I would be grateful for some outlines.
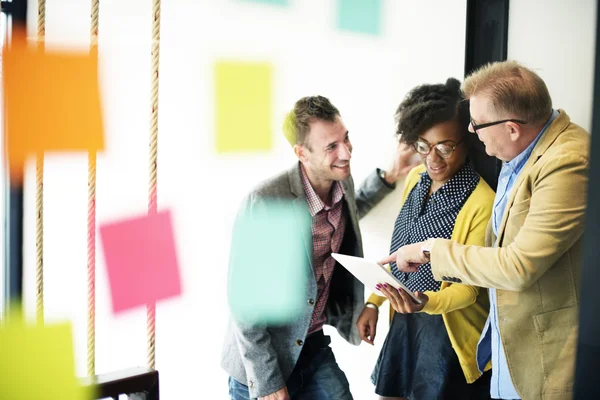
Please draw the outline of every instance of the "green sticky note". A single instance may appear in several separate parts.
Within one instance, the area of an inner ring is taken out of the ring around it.
[[[338,26],[341,30],[373,35],[379,35],[381,32],[382,8],[382,0],[337,0],[338,16]]]
[[[271,65],[267,63],[218,62],[215,66],[216,112],[216,149],[218,153],[246,152],[251,151],[267,151],[271,149],[273,144],[272,119],[272,103],[273,73]]]
[[[290,201],[276,200],[261,200],[244,209],[238,214],[233,233],[229,266],[228,291],[229,305],[233,316],[239,323],[258,324],[284,324],[295,320],[308,310],[312,312],[312,306],[308,304],[308,280],[312,271],[308,252],[312,253],[311,217],[306,204],[294,204]]]
[[[90,400],[94,398],[93,390],[80,385],[75,375],[74,355],[71,324],[63,324],[35,326],[16,321],[12,321],[0,328],[0,399],[23,400],[55,399],[68,400]]]

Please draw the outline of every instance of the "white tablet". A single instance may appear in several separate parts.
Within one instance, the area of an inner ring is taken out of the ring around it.
[[[345,268],[350,272],[366,286],[376,294],[383,297],[383,293],[376,289],[376,285],[386,283],[396,289],[402,288],[405,292],[409,294],[416,303],[421,304],[422,302],[404,285],[395,278],[392,273],[388,271],[385,267],[376,262],[357,257],[336,253],[332,253],[332,257],[340,263]]]

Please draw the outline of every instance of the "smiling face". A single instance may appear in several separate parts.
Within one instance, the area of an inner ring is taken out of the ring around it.
[[[350,163],[352,147],[349,137],[348,131],[339,117],[334,122],[330,122],[316,119],[310,123],[310,129],[305,146],[300,144],[297,153],[300,160],[303,164],[310,178],[314,179],[323,183],[347,179],[350,175]]]
[[[461,142],[465,136],[460,130],[460,125],[457,120],[450,120],[435,125],[421,134],[418,139],[428,143],[431,149],[427,155],[419,153],[422,160],[427,169],[428,175],[439,187],[452,178],[462,167],[465,164],[467,155],[467,147],[465,141]],[[444,158],[439,155],[434,146],[439,143],[443,143],[449,145],[455,145],[460,142],[449,158]]]

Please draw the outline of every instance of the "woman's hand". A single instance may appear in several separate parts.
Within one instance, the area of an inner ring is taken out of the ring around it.
[[[381,291],[384,296],[388,298],[390,304],[396,312],[404,314],[410,314],[421,311],[425,306],[429,300],[428,296],[421,292],[417,291],[414,295],[423,302],[420,304],[415,303],[410,296],[401,288],[397,290],[390,286],[384,283],[385,284],[379,284],[375,287]]]
[[[357,321],[357,326],[360,338],[367,343],[374,345],[374,339],[376,334],[376,330],[378,318],[378,310],[365,306]]]

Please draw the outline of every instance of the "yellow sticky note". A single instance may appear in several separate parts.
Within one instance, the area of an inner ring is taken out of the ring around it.
[[[60,151],[99,151],[104,149],[103,123],[101,113],[101,108],[97,56],[83,52],[38,49],[35,43],[28,43],[23,30],[17,30],[10,46],[4,46],[2,57],[5,77],[4,82],[4,114],[6,118],[7,127],[5,140],[11,175],[16,178],[22,173],[23,165],[27,157],[38,153]]]
[[[216,149],[218,153],[222,153],[271,150],[273,144],[272,123],[272,100],[273,74],[271,65],[265,63],[217,62],[215,66],[216,112]]]
[[[0,328],[0,399],[23,400],[55,399],[70,400],[91,400],[94,396],[93,390],[80,385],[75,375],[74,356],[71,325],[67,323],[53,325],[35,326],[13,321]]]

